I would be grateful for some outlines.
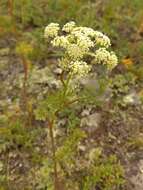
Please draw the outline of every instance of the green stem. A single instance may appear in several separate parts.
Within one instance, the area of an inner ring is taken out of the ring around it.
[[[23,64],[24,72],[23,87],[23,96],[24,110],[26,113],[27,109],[27,86],[28,72],[28,67],[27,62],[24,56],[21,56]]]
[[[12,25],[12,31],[15,35],[17,31],[16,32],[16,27],[14,15],[14,0],[8,0],[8,13],[11,19]]]
[[[54,164],[54,190],[60,190],[59,187],[58,170],[57,172],[57,162],[55,153],[56,153],[55,141],[53,133],[53,125],[54,121],[52,121],[48,120],[49,135],[51,140],[52,155],[53,159],[52,157]]]
[[[67,79],[64,83],[65,85],[64,86],[63,97],[64,99],[67,93],[70,80],[72,76],[70,74]]]
[[[8,3],[8,10],[9,8],[8,12],[9,10],[9,15],[13,20],[13,0],[9,0]]]
[[[60,79],[62,83],[63,87],[65,87],[64,75],[64,71],[63,70],[60,76]]]

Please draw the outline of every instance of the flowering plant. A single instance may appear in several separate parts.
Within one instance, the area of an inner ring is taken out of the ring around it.
[[[58,48],[62,51],[62,55],[58,62],[58,64],[61,69],[60,79],[63,86],[61,88],[58,92],[48,96],[48,99],[42,103],[42,109],[39,111],[37,108],[36,113],[37,118],[48,121],[49,135],[50,135],[52,151],[54,167],[54,190],[64,189],[61,186],[59,174],[57,164],[58,161],[56,155],[56,148],[54,134],[54,130],[53,126],[55,125],[58,115],[62,110],[75,102],[79,101],[78,97],[75,98],[76,83],[72,87],[73,81],[74,81],[78,82],[82,77],[86,77],[92,69],[92,64],[103,64],[107,66],[107,69],[111,70],[118,64],[118,60],[114,52],[111,52],[107,50],[111,45],[110,39],[107,36],[100,32],[87,27],[78,27],[75,22],[71,21],[64,25],[61,29],[58,23],[51,23],[45,28],[44,37],[51,43],[53,47]],[[71,97],[71,93],[72,95],[72,100]]]

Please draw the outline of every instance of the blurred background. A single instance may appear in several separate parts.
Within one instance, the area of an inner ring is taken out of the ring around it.
[[[40,190],[45,189],[46,185],[42,182],[37,182],[39,178],[39,176],[33,180],[33,174],[35,175],[35,171],[40,171],[37,165],[41,167],[41,163],[48,154],[49,149],[44,148],[47,146],[45,139],[46,129],[43,133],[43,123],[40,121],[35,121],[33,110],[37,104],[37,99],[41,100],[50,89],[56,89],[58,74],[56,68],[57,59],[59,55],[51,47],[47,47],[43,36],[45,27],[51,22],[55,22],[63,25],[69,21],[75,21],[78,25],[91,27],[104,33],[111,39],[112,45],[111,49],[115,51],[119,59],[119,64],[111,73],[111,81],[109,101],[105,103],[105,106],[99,104],[90,110],[84,104],[81,110],[92,115],[94,117],[92,122],[95,123],[100,118],[99,130],[95,131],[90,131],[92,135],[89,137],[86,148],[93,147],[90,137],[96,145],[100,145],[106,155],[115,153],[125,168],[126,188],[117,188],[124,190],[143,190],[143,157],[142,153],[143,145],[143,109],[142,105],[143,101],[143,0],[0,0],[0,102],[0,136],[0,171],[0,190],[18,190],[27,185],[30,187],[23,190],[30,190],[35,184],[39,183],[41,186]],[[22,111],[25,109],[21,100],[21,94],[23,74],[29,71],[29,80],[27,93],[29,102],[28,113],[32,115],[33,119],[33,127],[27,132],[23,126],[21,128],[21,118],[25,122]],[[77,119],[74,114],[66,110],[65,116],[69,115],[72,122],[68,125],[77,125]],[[44,180],[47,179],[47,171],[42,169],[40,175],[45,177]],[[97,189],[102,189],[101,183],[99,183]],[[17,117],[20,122],[15,124]],[[61,119],[61,123],[67,123]],[[46,164],[44,169],[48,169]],[[70,181],[74,181],[72,176]],[[30,185],[32,180],[34,185]],[[7,179],[8,173],[10,177]]]

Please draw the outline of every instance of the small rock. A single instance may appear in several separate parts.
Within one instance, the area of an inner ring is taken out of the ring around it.
[[[0,59],[0,67],[3,68],[7,65],[8,65],[9,61],[10,60],[6,57],[4,57]]]
[[[79,144],[78,148],[80,151],[85,152],[86,148],[86,146],[80,145]]]
[[[60,136],[64,136],[65,134],[65,129],[63,128],[57,128],[54,132],[54,137]]]
[[[143,190],[143,160],[140,160],[138,164],[139,171],[138,171],[137,175],[134,175],[130,178],[131,182],[134,186],[134,190]]]
[[[137,93],[135,92],[133,92],[127,95],[123,98],[123,102],[128,105],[140,105],[141,103],[140,99]]]
[[[67,122],[66,118],[62,118],[64,119],[59,120],[57,125],[59,126],[57,127],[61,127],[65,126],[66,122]]]
[[[11,152],[9,154],[9,158],[16,158],[17,156],[15,153]]]
[[[35,147],[35,150],[38,152],[40,152],[40,147]]]
[[[93,132],[99,128],[100,118],[101,120],[101,115],[98,113],[94,113],[90,115],[81,119],[81,123],[80,126],[83,127],[87,127],[87,131],[89,132]]]
[[[52,88],[55,89],[59,89],[60,87],[59,81],[58,80],[55,80],[51,81],[49,85],[51,89]]]
[[[24,166],[23,165],[22,163],[19,163],[19,166],[20,168]]]
[[[62,69],[61,68],[57,68],[52,71],[56,74],[61,74],[62,73]]]
[[[90,111],[92,111],[88,109],[84,109],[81,114],[82,117],[89,116],[90,115]]]
[[[117,139],[113,134],[109,132],[108,134],[109,140],[116,140]]]
[[[10,50],[9,48],[3,48],[1,49],[0,50],[0,56],[7,56],[9,54]]]

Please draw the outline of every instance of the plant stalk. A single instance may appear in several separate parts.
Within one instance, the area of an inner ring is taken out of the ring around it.
[[[14,14],[14,0],[8,0],[8,12],[10,19],[11,17],[12,27],[12,32],[16,35],[17,34],[15,21]]]
[[[59,179],[58,178],[57,163],[55,152],[56,152],[55,141],[53,133],[53,121],[48,121],[49,134],[51,141],[52,157],[54,164],[54,190],[60,190]]]
[[[8,7],[9,15],[12,19],[13,17],[13,0],[9,0],[8,3]]]
[[[21,56],[23,64],[24,72],[23,87],[23,98],[24,102],[25,112],[27,109],[27,86],[28,72],[28,65],[26,59],[25,60],[24,56]]]

